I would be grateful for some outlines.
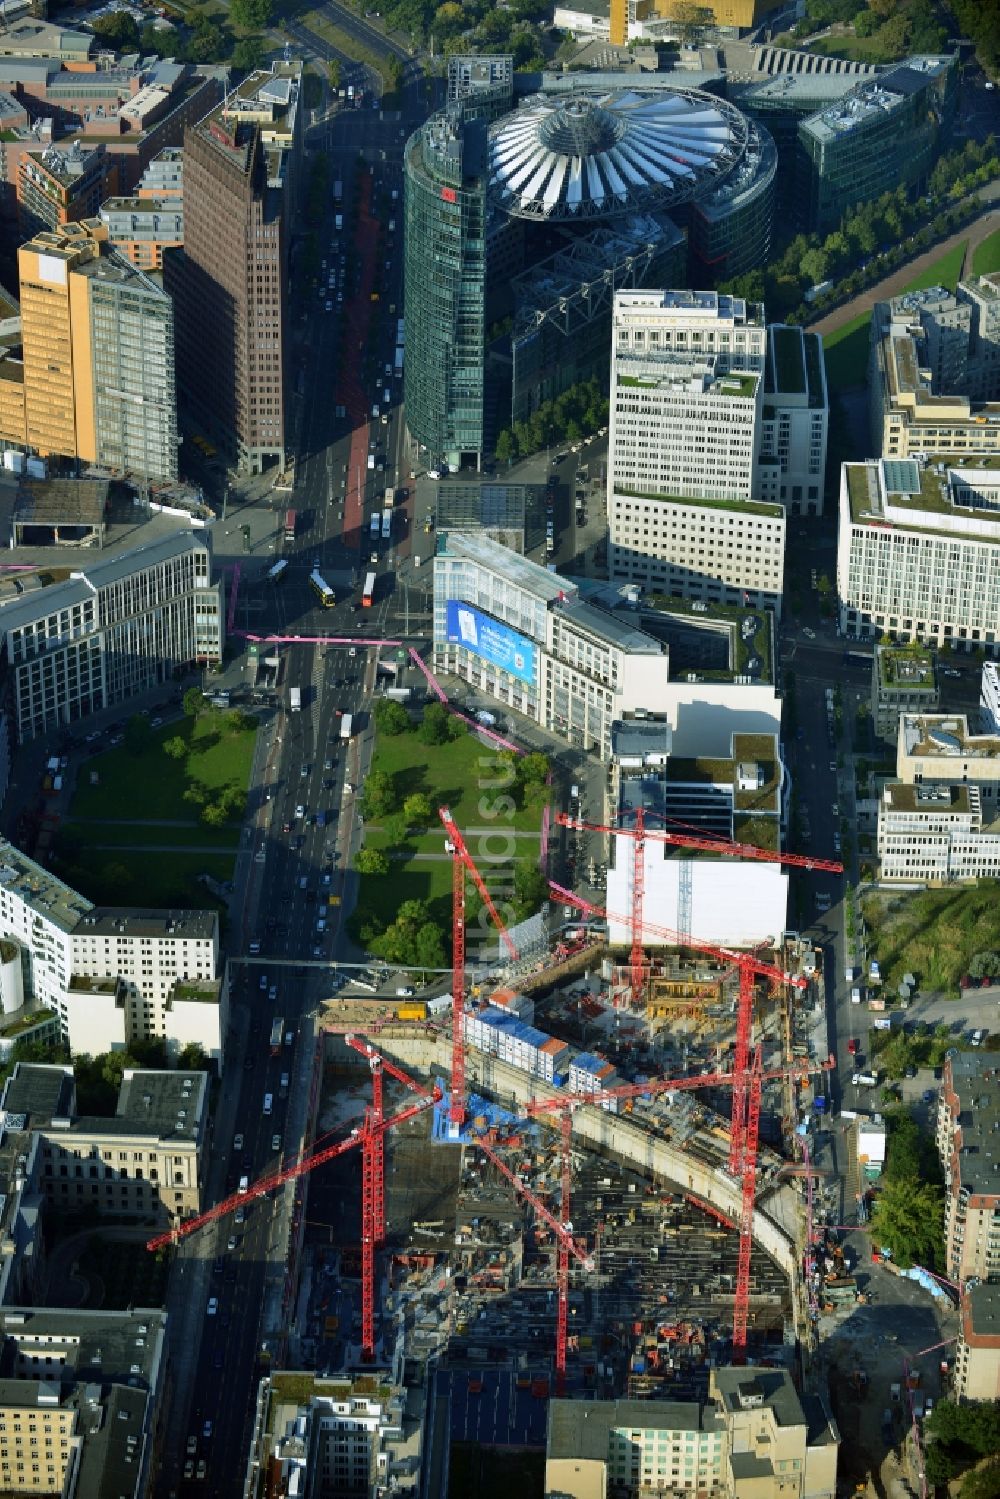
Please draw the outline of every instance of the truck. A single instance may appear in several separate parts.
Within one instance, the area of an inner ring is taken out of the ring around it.
[[[350,740],[352,732],[352,716],[349,712],[342,715],[340,725],[340,736],[341,740]]]
[[[283,1017],[278,1016],[273,1020],[270,1035],[270,1051],[272,1056],[278,1055],[281,1049],[284,1031],[284,1022]]]
[[[335,229],[337,233],[341,232],[343,228],[343,215],[339,212],[335,214]]]
[[[427,1018],[427,1006],[425,1001],[407,1001],[399,1005],[397,1011],[398,1020],[414,1020],[421,1021]]]
[[[403,373],[404,357],[404,349],[400,347],[395,348],[394,365],[394,373],[396,378],[401,378]]]
[[[343,185],[341,180],[335,180],[333,187],[333,202],[338,205],[341,204],[343,196]]]
[[[289,697],[289,708],[291,712],[298,712],[301,708],[301,689],[296,686],[290,688]]]

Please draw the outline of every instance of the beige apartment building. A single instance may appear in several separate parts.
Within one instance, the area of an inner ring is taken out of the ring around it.
[[[158,1465],[159,1415],[166,1377],[166,1313],[149,1308],[117,1312],[12,1306],[0,1309],[0,1341],[4,1355],[4,1377],[0,1379],[0,1491],[5,1495],[28,1494],[92,1496],[138,1499],[147,1494]]]
[[[107,233],[98,220],[40,233],[18,250],[22,334],[22,380],[7,379],[0,407],[0,439],[43,456],[68,457],[154,482],[177,479],[177,433],[172,302],[162,289],[121,255],[100,243]]]
[[[968,1287],[962,1293],[960,1330],[955,1360],[955,1393],[965,1400],[1000,1402],[1000,1284],[991,1283]]]
[[[134,1218],[166,1228],[200,1212],[202,1168],[208,1122],[208,1079],[206,1073],[129,1069],[124,1074],[114,1117],[88,1117],[77,1114],[72,1066],[18,1063],[3,1089],[2,1106],[8,1116],[25,1119],[24,1129],[32,1147],[24,1152],[32,1167],[35,1188],[61,1213],[96,1207],[102,1218]]]
[[[723,1499],[834,1499],[840,1434],[818,1396],[799,1396],[788,1373],[782,1370],[725,1368],[711,1371],[708,1402],[630,1401],[550,1402],[544,1492],[565,1499],[636,1499],[666,1493]]]
[[[996,1157],[995,1142],[1000,1126],[1000,1084],[993,1054],[968,1052],[946,1057],[938,1108],[936,1144],[946,1179],[945,1220],[946,1273],[952,1281],[962,1284],[975,1277],[984,1282],[1000,1282],[1000,1162]]]
[[[972,460],[1000,452],[1000,278],[985,276],[960,285],[954,294],[938,286],[876,303],[872,321],[869,396],[872,437],[878,451],[888,459],[930,454]]]

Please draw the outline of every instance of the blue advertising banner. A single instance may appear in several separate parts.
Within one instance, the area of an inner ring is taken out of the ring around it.
[[[533,686],[536,679],[535,644],[514,630],[484,614],[471,605],[459,600],[447,600],[447,636],[449,642],[459,644],[518,679]]]

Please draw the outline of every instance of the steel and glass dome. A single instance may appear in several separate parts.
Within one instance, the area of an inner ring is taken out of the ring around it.
[[[566,95],[537,94],[492,126],[489,141],[490,195],[512,216],[551,221],[602,218],[653,206],[666,207],[712,191],[742,162],[755,132],[749,120],[725,101],[699,90],[679,89],[595,91],[581,88]]]

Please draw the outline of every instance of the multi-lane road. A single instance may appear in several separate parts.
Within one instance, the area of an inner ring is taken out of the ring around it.
[[[306,291],[296,312],[298,457],[294,493],[273,493],[265,502],[278,516],[287,505],[298,512],[295,540],[277,540],[274,555],[244,568],[236,624],[279,642],[278,707],[260,731],[247,824],[237,870],[239,913],[229,930],[234,1026],[214,1116],[206,1202],[213,1202],[293,1158],[299,1149],[311,1047],[299,1043],[304,1018],[330,986],[329,963],[349,950],[343,896],[359,828],[357,804],[367,751],[366,732],[376,673],[375,653],[363,644],[401,623],[396,581],[408,555],[412,507],[403,455],[402,386],[393,369],[397,306],[401,315],[402,145],[419,120],[419,90],[406,89],[404,113],[345,109],[310,131],[309,147],[331,156],[330,180],[343,182],[343,200],[330,206],[321,246],[322,286]],[[170,1298],[177,1380],[159,1491],[225,1496],[242,1492],[261,1349],[261,1308],[284,1278],[286,1215],[277,1194],[251,1200],[186,1240],[172,1277]],[[382,236],[376,264],[363,262],[363,237],[350,209],[395,202],[396,232]],[[345,338],[361,329],[376,372],[369,390],[354,380],[347,400],[342,365]],[[372,538],[369,521],[391,485],[399,494],[389,538]],[[314,569],[333,587],[336,603],[324,608],[309,580]],[[362,583],[369,570],[379,577],[375,604],[362,606]],[[279,584],[267,581],[267,567],[280,554],[289,564]],[[283,1019],[281,1044],[272,1055],[271,1030],[275,1016]],[[302,706],[292,709],[292,687],[298,688]],[[351,464],[352,453],[365,455],[365,466]],[[358,638],[358,645],[332,643],[337,638]]]

